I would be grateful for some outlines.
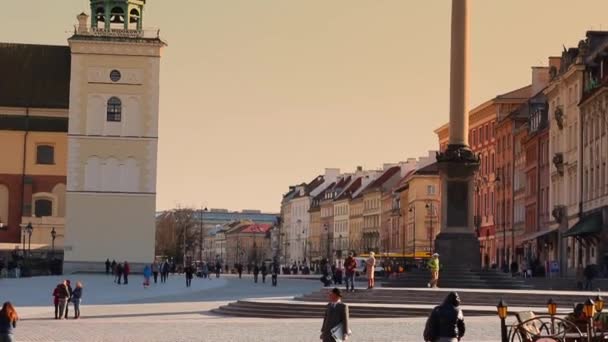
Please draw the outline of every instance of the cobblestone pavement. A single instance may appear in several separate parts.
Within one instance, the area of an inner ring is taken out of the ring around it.
[[[318,281],[297,279],[280,279],[279,287],[273,288],[268,284],[253,284],[249,278],[239,280],[233,277],[209,280],[195,279],[191,288],[186,289],[180,277],[174,277],[165,285],[158,285],[146,290],[141,289],[141,282],[133,280],[130,285],[119,287],[103,276],[90,275],[78,277],[86,283],[81,320],[65,320],[57,321],[51,318],[52,312],[50,295],[53,285],[60,280],[51,277],[10,280],[0,280],[0,301],[9,300],[16,302],[22,319],[16,330],[16,341],[146,341],[310,341],[318,341],[321,319],[290,319],[280,320],[225,317],[211,314],[209,310],[241,298],[259,298],[293,296],[317,290],[320,286]],[[353,319],[352,328],[354,334],[350,341],[420,341],[425,319],[421,318],[396,319]],[[468,329],[465,341],[498,341],[499,325],[496,317],[467,317]]]

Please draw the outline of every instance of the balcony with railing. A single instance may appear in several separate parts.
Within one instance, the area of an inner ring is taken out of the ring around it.
[[[75,36],[101,37],[105,38],[109,37],[114,38],[147,39],[160,39],[160,29],[156,28],[129,29],[121,28],[86,27],[75,27],[74,32]]]

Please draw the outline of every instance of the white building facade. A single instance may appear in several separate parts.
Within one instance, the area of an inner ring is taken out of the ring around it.
[[[72,52],[68,141],[68,163],[65,259],[64,268],[66,272],[98,269],[107,258],[130,262],[135,269],[154,260],[155,232],[156,180],[159,104],[159,74],[161,49],[166,44],[160,40],[156,32],[149,36],[141,27],[144,1],[139,0],[105,1],[91,0],[93,14],[90,27],[85,13],[78,16],[79,24],[69,43]]]

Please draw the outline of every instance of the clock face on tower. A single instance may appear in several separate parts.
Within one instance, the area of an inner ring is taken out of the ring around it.
[[[120,80],[121,78],[121,72],[115,69],[110,72],[110,79],[114,82],[116,82]]]

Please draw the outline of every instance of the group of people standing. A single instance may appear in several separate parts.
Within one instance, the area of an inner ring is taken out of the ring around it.
[[[54,299],[55,315],[55,319],[68,319],[69,309],[69,303],[74,304],[74,319],[78,319],[80,316],[80,305],[83,293],[83,286],[81,282],[77,282],[75,288],[72,288],[70,280],[65,280],[56,286],[52,294]]]
[[[128,283],[128,277],[131,271],[129,263],[125,260],[124,263],[117,263],[114,259],[111,263],[108,258],[105,263],[106,270],[106,274],[109,275],[110,271],[114,277],[114,282],[120,285],[121,283],[127,285]]]
[[[280,271],[279,265],[275,262],[268,267],[264,262],[260,267],[256,263],[253,267],[254,283],[258,283],[259,274],[261,273],[262,277],[262,282],[265,283],[268,274],[270,269],[272,282],[272,286],[276,287],[278,282],[278,275]]]

